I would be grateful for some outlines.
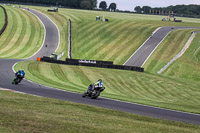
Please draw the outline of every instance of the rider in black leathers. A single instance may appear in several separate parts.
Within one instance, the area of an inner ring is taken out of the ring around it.
[[[87,90],[83,95],[83,97],[87,96],[91,91],[98,87],[100,88],[100,92],[102,92],[105,88],[103,85],[102,79],[99,79],[98,81],[92,84],[90,84]]]

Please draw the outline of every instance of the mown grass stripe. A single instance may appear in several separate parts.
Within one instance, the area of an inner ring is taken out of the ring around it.
[[[67,78],[67,77],[64,73],[60,66],[56,64],[52,64],[51,67],[52,70],[55,70],[53,71],[56,78],[57,76],[57,79],[61,79],[59,80],[63,82],[71,85],[78,88],[81,88],[82,86],[75,84],[71,82],[69,82],[69,78]]]
[[[19,50],[17,55],[19,55],[18,58],[24,58],[28,57],[32,55],[29,50],[34,51],[35,47],[36,49],[35,44],[37,44],[39,43],[37,42],[33,42],[33,38],[35,37],[35,33],[36,29],[38,31],[40,31],[40,28],[34,28],[35,26],[33,25],[40,25],[40,23],[34,23],[35,20],[37,20],[33,15],[28,12],[24,11],[23,10],[22,15],[23,13],[26,19],[26,23],[27,27],[23,42],[22,44],[24,44],[23,48],[22,48]],[[40,40],[40,38],[37,39]],[[40,36],[39,32],[38,33]],[[34,46],[31,45],[33,45],[34,43]],[[39,45],[40,44],[41,44],[40,42]],[[21,53],[23,54],[20,54]]]
[[[131,97],[134,98],[136,96],[141,95],[136,91],[135,90],[134,83],[128,82],[127,81],[126,77],[125,77],[122,75],[117,76],[120,78],[118,80],[122,82],[123,86],[123,88],[127,89],[129,94],[130,93],[131,93]]]
[[[0,56],[4,56],[2,57],[6,56],[8,53],[9,55],[9,50],[13,48],[13,47],[16,48],[15,44],[18,40],[20,37],[22,30],[22,23],[18,23],[21,21],[22,21],[22,19],[20,15],[16,12],[13,11],[12,13],[14,13],[16,17],[16,21],[17,21],[19,22],[15,22],[14,21],[15,25],[13,25],[17,27],[15,31],[12,31],[10,32],[14,32],[12,37],[8,42],[6,39],[6,43],[7,42],[5,47],[1,49],[1,51]],[[6,55],[4,54],[6,53]]]
[[[0,51],[7,46],[8,42],[10,42],[10,41],[13,37],[15,33],[17,28],[17,24],[16,15],[8,8],[6,8],[8,16],[8,20],[9,22],[7,27],[2,36],[0,36],[1,41],[0,42]]]
[[[97,30],[88,31],[80,31],[80,33],[84,33],[85,32],[85,36],[82,37],[84,38],[80,38],[79,49],[80,49],[79,51],[84,53],[86,51],[90,48],[92,47],[92,44],[94,47],[94,44],[99,43],[101,42],[98,42],[102,40],[95,40],[94,40],[94,37],[96,34],[98,39],[99,38],[101,37],[98,37],[98,35],[102,33],[103,31],[105,34],[110,34],[108,32],[105,33],[106,30],[107,32],[107,27],[108,28],[112,28],[113,30],[115,26],[116,29],[117,26],[115,24],[111,23],[106,24],[98,23],[101,25],[103,26],[96,25],[95,28]],[[93,40],[96,42],[93,43]],[[87,40],[92,40],[90,41]],[[119,23],[118,25],[120,25]],[[94,34],[91,34],[92,33]]]
[[[20,35],[16,41],[17,42],[13,42],[14,45],[9,49],[5,52],[9,54],[6,54],[2,53],[2,54],[6,55],[2,57],[6,57],[5,56],[9,58],[10,57],[11,57],[16,54],[19,50],[24,48],[24,43],[22,43],[22,41],[26,33],[27,27],[26,19],[25,18],[24,14],[21,13],[17,10],[16,9],[17,15],[18,13],[21,19],[16,19],[19,21],[21,20],[22,23],[19,25],[18,26],[18,27],[22,27],[20,32],[19,33]]]
[[[68,16],[68,18],[69,18],[73,21],[82,21],[81,17],[80,19],[80,14],[76,15],[78,14],[74,14],[74,12],[70,12],[68,9],[67,12],[63,13],[64,16]]]
[[[83,77],[87,77],[82,73],[83,72],[79,73],[80,71],[81,70],[75,71],[73,70],[75,69],[68,68],[66,71],[66,69],[62,67],[63,72],[67,75],[68,82],[76,86],[76,87],[83,88],[87,88],[88,83],[86,86],[85,81],[89,79],[85,78],[87,79],[83,78],[84,79],[80,78],[75,78],[80,74],[83,74]],[[77,84],[78,81],[80,84]]]
[[[124,54],[128,52],[126,51],[125,50],[128,44],[127,42],[131,41],[130,40],[131,37],[133,40],[134,36],[134,32],[130,31],[127,31],[125,32],[121,35],[118,36],[116,40],[111,43],[112,46],[114,43],[114,47],[113,45],[110,49],[106,49],[108,50],[104,52],[108,53],[106,57],[105,56],[105,60],[114,60],[116,64],[116,61],[115,61],[117,57],[123,57]],[[127,27],[125,28],[124,26],[124,30],[125,29],[129,29],[127,28],[132,26],[127,24]],[[135,36],[137,36],[136,34]],[[122,38],[124,39],[121,39]],[[133,45],[132,46],[133,48]],[[113,52],[110,52],[111,51]]]
[[[12,54],[12,56],[10,58],[15,56],[15,58],[19,58],[28,57],[24,55],[28,54],[27,53],[27,52],[31,53],[28,51],[29,45],[29,43],[28,43],[31,37],[31,32],[32,30],[30,21],[31,21],[28,16],[27,12],[23,13],[22,13],[25,18],[25,21],[23,21],[27,23],[24,23],[25,28],[26,26],[25,30],[26,30],[24,34],[23,38],[21,42],[22,45],[23,43],[23,47],[19,47],[21,48],[14,54]]]
[[[170,92],[172,91],[168,91],[170,87],[169,88],[167,87],[166,89],[166,86],[161,86],[163,85],[158,82],[160,81],[152,81],[152,87],[153,91],[155,91],[157,95],[157,96],[159,99],[163,99],[163,101],[171,101],[171,98],[172,96]]]
[[[7,32],[3,35],[5,35],[2,39],[1,37],[0,45],[0,49],[1,53],[0,56],[5,58],[26,58],[30,56],[39,49],[43,41],[43,38],[42,34],[44,34],[43,31],[43,29],[37,18],[28,12],[22,10],[18,8],[7,7],[9,12],[9,13],[10,22],[9,24],[13,24],[11,22],[14,24],[7,27],[11,27],[6,30]],[[9,36],[7,38],[5,41],[4,38],[5,36]],[[1,45],[1,40],[3,43],[3,45]],[[10,17],[10,16],[14,16],[12,17]],[[12,26],[12,30],[11,28]]]
[[[112,38],[116,38],[115,34],[120,34],[118,33],[112,33],[109,31],[112,30],[113,30],[117,28],[121,25],[125,24],[125,22],[121,22],[123,23],[118,23],[114,25],[114,24],[110,27],[110,26],[106,27],[107,28],[109,27],[110,30],[103,29],[101,29],[101,30],[96,33],[98,33],[97,35],[102,32],[108,31],[103,35],[105,36],[100,36],[100,39],[102,39],[96,42],[92,42],[92,40],[90,44],[89,42],[88,45],[87,44],[85,49],[83,46],[84,50],[80,50],[81,53],[86,53],[85,56],[83,54],[83,58],[87,58],[89,55],[91,58],[91,55],[96,55],[97,53],[102,54],[99,51],[97,52],[98,49],[104,48],[104,46],[109,46],[109,42],[110,43],[112,42]],[[111,36],[109,37],[106,36]],[[87,53],[85,52],[88,51]]]
[[[30,63],[32,64],[28,65],[29,68],[27,69],[34,70],[35,70],[35,73],[31,75],[33,75],[37,79],[40,81],[36,83],[44,84],[46,82],[51,82],[50,85],[56,88],[60,87],[58,86],[62,84],[63,85],[62,88],[63,89],[65,89],[65,87],[73,89],[75,89],[75,87],[67,84],[63,84],[65,82],[56,82],[59,81],[55,76],[53,73],[53,71],[49,71],[48,75],[44,70],[43,72],[44,67],[45,67],[46,70],[51,70],[50,66],[40,66],[38,63]]]
[[[115,34],[116,33],[112,33],[112,35],[116,37],[116,39],[110,43],[110,44],[106,46],[102,49],[101,48],[100,53],[108,53],[112,50],[112,52],[109,56],[109,53],[108,56],[106,56],[106,58],[110,58],[111,57],[117,53],[117,54],[119,53],[114,51],[119,50],[117,51],[122,50],[120,47],[125,47],[123,46],[126,45],[127,44],[123,42],[126,41],[129,36],[132,36],[128,30],[123,32],[123,28],[124,29],[127,29],[133,25],[134,24],[136,23],[132,22],[134,23],[129,23],[123,24],[125,26],[121,26],[120,29],[117,30],[122,31],[122,32],[119,32]],[[97,56],[96,58],[100,57],[98,56],[100,55],[94,55]],[[124,45],[123,45],[121,44],[125,44]]]
[[[110,87],[108,87],[110,88],[106,87],[106,84],[105,87],[110,90],[107,91],[110,91],[113,95],[113,91],[115,93],[116,91],[118,95],[119,94],[123,96],[127,95],[123,92],[123,91],[120,86],[122,86],[116,81],[115,77],[113,77],[109,75],[108,76],[107,74],[108,78],[104,78],[103,82],[104,81],[108,81],[109,84],[110,82]],[[98,77],[104,77],[99,73],[96,74],[100,76]]]

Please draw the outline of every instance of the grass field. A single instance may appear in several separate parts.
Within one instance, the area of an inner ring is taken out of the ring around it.
[[[196,113],[200,113],[200,94],[199,73],[194,71],[199,70],[199,60],[200,56],[198,40],[199,35],[195,39],[190,50],[183,59],[185,62],[182,67],[175,63],[161,76],[154,73],[162,65],[171,60],[161,56],[154,67],[150,60],[146,73],[108,69],[59,65],[32,61],[20,62],[14,69],[24,68],[26,74],[26,78],[38,83],[66,90],[83,93],[91,82],[95,82],[97,79],[102,78],[106,89],[102,94],[102,96],[120,100],[138,103],[160,107]],[[0,109],[2,116],[0,120],[0,132],[15,132],[11,129],[15,129],[19,132],[64,132],[67,130],[71,132],[88,132],[83,129],[89,128],[91,132],[101,132],[106,130],[101,123],[107,123],[106,132],[199,132],[199,127],[186,124],[176,123],[161,120],[157,120],[116,111],[110,111],[94,107],[42,98],[34,97],[27,95],[14,95],[1,92],[0,95],[2,105]],[[143,15],[102,12],[82,10],[64,9],[59,9],[59,13],[47,13],[48,8],[38,7],[32,7],[48,15],[58,26],[60,30],[61,42],[58,52],[67,52],[67,22],[69,18],[72,20],[72,37],[73,41],[72,56],[74,58],[112,60],[116,64],[123,64],[129,57],[151,34],[157,27],[164,26],[191,26],[195,27],[199,26],[199,21],[196,19],[181,18],[184,23],[164,22],[160,22],[163,16]],[[10,46],[12,40],[25,37],[22,25],[28,27],[30,22],[34,24],[30,27],[38,25],[39,21],[32,15],[19,9],[10,7],[6,7],[9,13],[10,19],[16,21],[11,21],[10,28],[4,36],[0,37],[0,57],[5,58],[11,57],[22,58],[22,55],[18,56],[12,55],[15,47]],[[171,33],[169,37],[161,45],[160,51],[164,47],[170,53],[170,57],[181,49],[189,37],[190,30],[179,30]],[[43,38],[41,24],[39,30],[27,28],[27,33],[37,32],[40,36],[40,42]],[[103,15],[111,21],[107,22],[95,21],[96,16],[101,16]],[[176,45],[175,41],[182,42],[177,45],[177,49],[169,49],[167,41],[171,41],[170,45]],[[10,51],[1,55],[6,40]],[[87,120],[88,113],[93,117]],[[190,79],[189,72],[192,72],[192,78]],[[152,60],[157,56],[152,55]],[[36,21],[28,21],[31,18]],[[187,69],[187,75],[183,73]],[[183,66],[189,64],[188,68]],[[174,69],[169,69],[172,67],[177,67]],[[193,51],[195,56],[192,57]],[[27,52],[33,51],[29,49]],[[15,30],[15,33],[10,32]],[[24,45],[30,43],[23,43]]]
[[[190,47],[182,57],[175,62],[162,74],[167,75],[168,75],[172,77],[179,78],[180,78],[187,81],[188,82],[199,82],[200,80],[200,34],[197,34],[195,38]]]
[[[200,105],[198,101],[200,100],[200,90],[199,92],[200,84],[197,82],[193,84],[174,78],[162,76],[136,72],[111,69],[96,68],[79,66],[73,66],[53,64],[48,63],[27,61],[18,64],[15,68],[17,70],[22,67],[26,72],[26,78],[33,81],[41,84],[50,86],[70,91],[82,93],[87,89],[88,85],[94,82],[100,78],[103,79],[106,89],[101,96],[107,97],[120,100],[138,103],[155,106],[177,110],[180,110],[189,112],[200,113]]]
[[[68,9],[64,9],[60,8],[58,13],[51,13],[47,12],[47,8],[35,7],[31,7],[38,10],[48,15],[51,19],[55,21],[59,28],[62,36],[61,41],[62,45],[58,52],[63,52],[61,51],[67,52],[64,46],[66,47],[67,41],[67,27],[68,19],[72,19],[72,58],[91,59],[99,60],[114,61],[115,64],[123,64],[135,51],[152,33],[155,29],[161,26],[190,26],[199,27],[199,22],[195,19],[191,19],[177,18],[179,19],[183,19],[183,23],[166,22],[162,22],[161,19],[166,16],[144,15],[120,13],[115,13],[94,11],[80,10]],[[96,16],[104,16],[109,19],[109,22],[95,21]],[[64,59],[68,56],[65,55]]]
[[[103,133],[101,132],[108,133],[106,132],[113,133],[119,132],[122,133],[128,132],[135,133],[158,133],[156,132],[163,133],[199,133],[200,129],[200,126],[181,123],[163,120],[155,119],[123,112],[99,108],[97,107],[79,104],[58,100],[44,98],[21,94],[16,94],[12,92],[0,91],[0,106],[1,104],[0,113],[0,132],[2,133],[7,132],[12,133],[16,132],[23,133],[27,132],[36,133],[45,133],[66,132],[81,133],[90,132]]]
[[[0,30],[2,28],[5,22],[5,17],[3,9],[0,7]]]
[[[3,6],[6,8],[8,16],[8,25],[5,31],[1,37],[0,38],[0,58],[25,58],[29,57],[39,50],[38,49],[42,46],[44,35],[44,29],[42,25],[38,19],[34,16],[28,12],[23,10],[16,7],[16,8],[9,6]]]

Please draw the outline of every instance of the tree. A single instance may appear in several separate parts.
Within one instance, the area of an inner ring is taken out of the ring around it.
[[[116,7],[116,3],[111,3],[109,7],[110,12],[111,11],[115,11],[117,6]]]
[[[104,10],[106,10],[107,6],[107,3],[105,1],[101,1],[99,5],[99,9],[100,8]]]
[[[80,2],[80,8],[85,9],[91,9],[96,8],[97,0],[79,0]]]
[[[97,0],[90,0],[91,2],[92,8],[96,8],[97,6]]]
[[[147,6],[143,6],[142,9],[143,13],[144,13],[148,14],[151,9],[151,7]]]
[[[82,0],[80,3],[80,8],[85,9],[92,9],[92,5],[90,0]]]
[[[134,9],[137,13],[141,13],[141,9],[142,10],[140,6],[136,6]]]

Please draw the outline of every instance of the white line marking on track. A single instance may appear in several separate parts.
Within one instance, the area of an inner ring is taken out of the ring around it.
[[[145,44],[151,37],[153,35],[160,29],[163,27],[158,27],[157,29],[153,31],[152,35],[140,46],[129,58],[123,65],[125,65],[137,52],[137,50],[138,52],[140,48],[144,45],[145,45]]]
[[[141,67],[143,67],[143,66],[150,57],[154,52],[157,48],[164,40],[172,31],[170,31],[160,42],[149,55],[143,63]]]

